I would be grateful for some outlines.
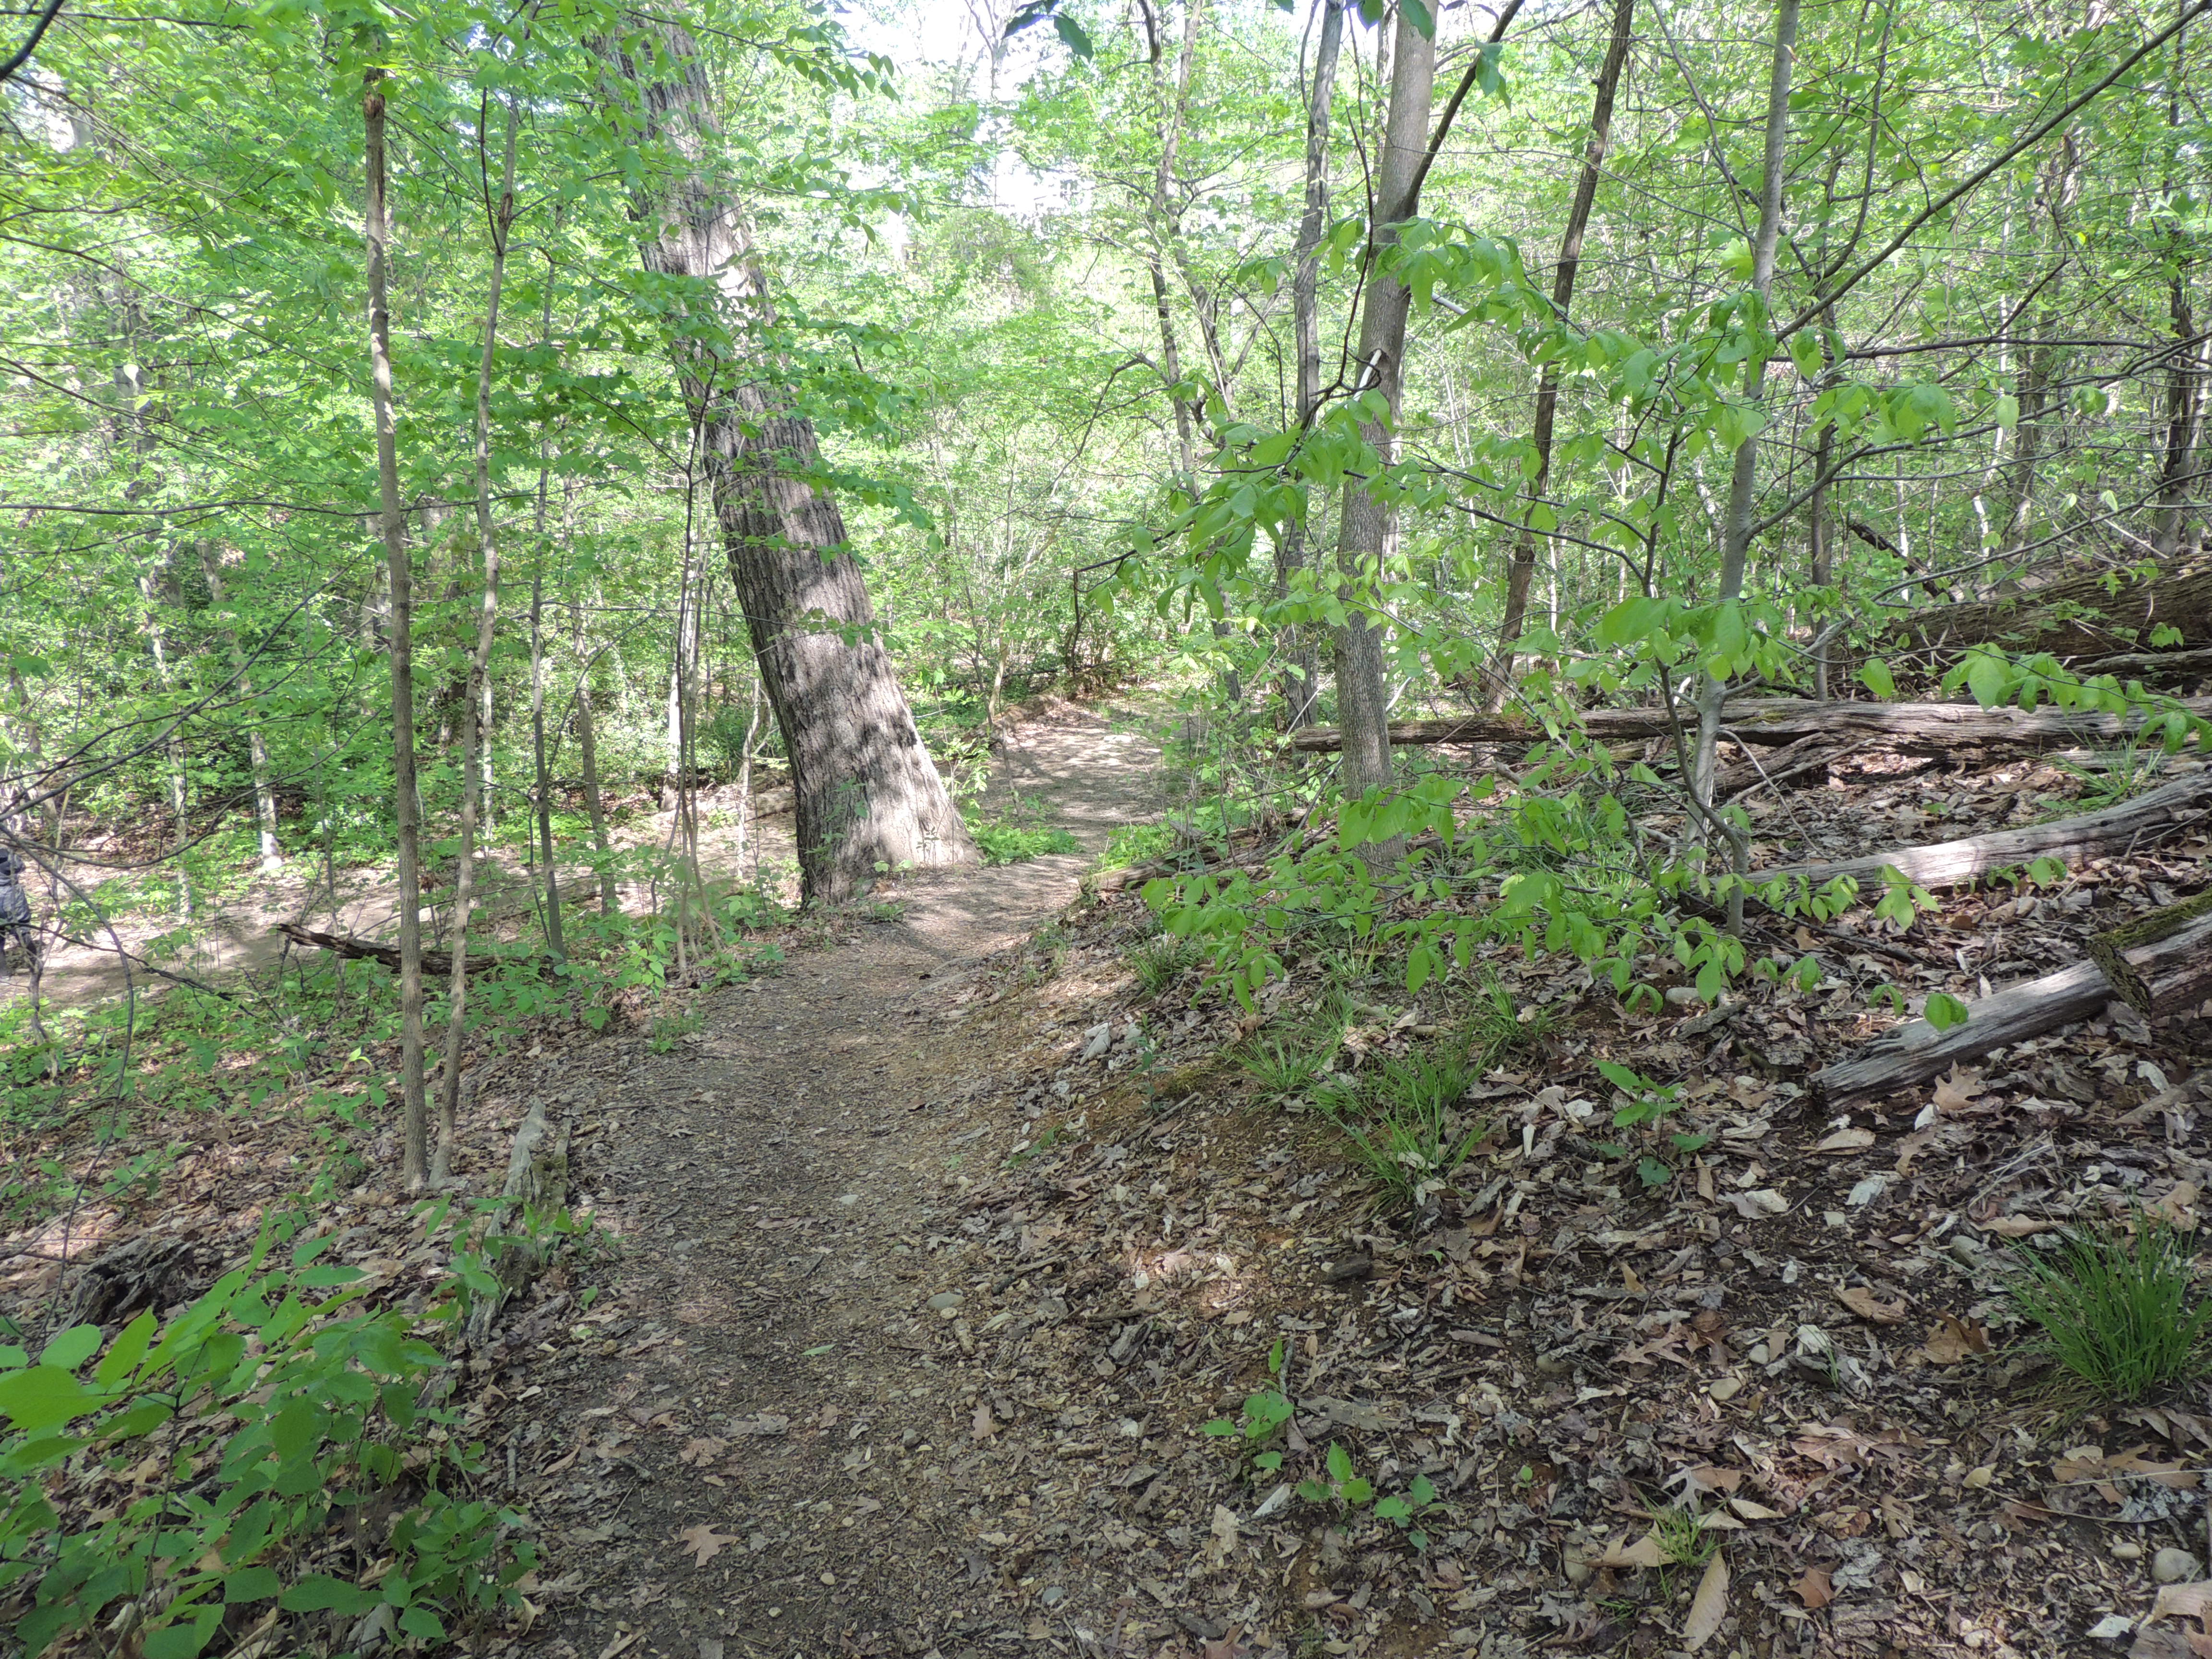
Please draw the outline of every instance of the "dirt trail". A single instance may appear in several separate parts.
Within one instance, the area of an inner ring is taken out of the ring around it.
[[[870,925],[835,949],[795,955],[781,973],[699,1000],[704,1027],[667,1056],[634,1039],[573,1054],[541,1085],[585,1121],[576,1177],[588,1200],[623,1243],[591,1341],[533,1370],[511,1446],[519,1490],[550,1544],[548,1610],[532,1642],[562,1656],[671,1656],[962,1653],[1004,1617],[973,1623],[1001,1581],[970,1541],[993,1529],[996,1497],[1052,1483],[1048,1427],[995,1425],[961,1382],[953,1338],[973,1352],[957,1287],[934,1281],[930,1240],[960,1233],[958,1207],[944,1186],[962,1141],[945,1095],[979,1048],[956,1003],[973,959],[1027,935],[1074,896],[1081,872],[1114,825],[1158,817],[1161,807],[1152,746],[1120,720],[1066,707],[1012,737],[994,782],[994,807],[1018,793],[1078,836],[1087,851],[906,885],[902,920]],[[1073,1583],[1036,1586],[1032,1629],[1060,1645],[1100,1638],[1113,1624]]]

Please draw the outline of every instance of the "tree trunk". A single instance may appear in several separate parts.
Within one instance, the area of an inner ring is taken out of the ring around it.
[[[2182,546],[2201,418],[2200,340],[2189,298],[2185,271],[2177,269],[2169,283],[2169,306],[2172,339],[2166,397],[2166,439],[2154,532],[2156,551],[2161,558],[2172,558]]]
[[[579,664],[576,702],[577,738],[586,808],[598,863],[600,905],[603,915],[613,916],[620,908],[611,860],[597,755],[594,703],[591,681],[592,661],[586,648],[580,599],[572,593],[570,603],[572,647]],[[565,538],[568,519],[568,485],[564,485],[563,526]]]
[[[1583,165],[1561,241],[1551,296],[1554,312],[1563,322],[1569,313],[1587,226],[1608,146],[1613,100],[1632,40],[1635,0],[1616,0],[1611,40],[1596,82]],[[1498,653],[1483,706],[1492,712],[1502,708],[1511,686],[1516,645],[1521,635],[1537,554],[1536,533],[1523,520],[1509,566]],[[1533,440],[1538,465],[1527,492],[1532,506],[1544,497],[1548,483],[1559,381],[1559,362],[1554,354],[1542,366],[1536,402]]]
[[[364,73],[364,112],[367,187],[366,233],[372,387],[380,507],[380,526],[386,557],[389,614],[387,649],[390,669],[395,789],[400,1008],[402,1017],[403,1180],[409,1191],[422,1191],[428,1177],[424,1070],[423,984],[411,645],[411,571],[397,469],[387,287],[388,242],[383,70],[373,67]]]
[[[2043,445],[2044,428],[2051,406],[2050,389],[2059,366],[2061,349],[2054,342],[2061,329],[2061,286],[2068,263],[2065,219],[2078,191],[2081,155],[2077,137],[2070,131],[2063,137],[2044,187],[2053,245],[2060,250],[2056,264],[2043,286],[2036,331],[2039,337],[2024,356],[2016,396],[2018,409],[2003,545],[2004,551],[2018,552],[2029,542],[2033,524],[2035,482]]]
[[[440,1078],[437,1141],[429,1178],[434,1186],[450,1180],[457,1131],[467,998],[467,948],[474,885],[474,864],[480,805],[477,754],[489,733],[480,730],[478,707],[495,641],[498,612],[500,563],[490,474],[489,405],[508,241],[515,210],[514,186],[520,110],[511,99],[507,105],[501,193],[491,216],[492,264],[488,284],[484,336],[476,388],[473,464],[477,529],[483,568],[477,640],[467,669],[460,722],[462,794],[457,854],[448,1017]]]
[[[1362,435],[1375,451],[1378,472],[1390,465],[1395,453],[1395,428],[1401,409],[1405,343],[1411,295],[1395,276],[1379,268],[1382,252],[1397,238],[1394,226],[1417,211],[1434,87],[1435,46],[1406,8],[1399,7],[1390,42],[1393,65],[1382,133],[1356,367],[1358,388],[1382,391],[1389,414],[1384,420],[1363,422]],[[1346,623],[1333,630],[1339,712],[1344,734],[1342,777],[1346,793],[1356,795],[1393,783],[1382,628],[1367,616],[1361,586],[1380,579],[1393,528],[1393,514],[1379,495],[1380,477],[1346,485],[1340,516],[1336,577],[1349,609]]]
[[[255,798],[261,872],[268,875],[280,871],[283,862],[277,836],[276,802],[270,775],[268,748],[258,711],[250,722],[247,733],[252,783]],[[199,544],[199,554],[212,605],[220,611],[224,603],[219,549],[212,541]],[[252,687],[246,668],[246,658],[234,623],[226,617],[219,626],[232,659],[240,692],[251,697]]]
[[[928,756],[882,643],[836,500],[806,478],[818,460],[814,430],[757,361],[728,362],[696,338],[678,343],[678,368],[700,437],[732,580],[793,772],[803,890],[809,900],[838,902],[861,890],[878,869],[971,864],[976,849]],[[691,37],[679,27],[659,27],[665,67],[623,62],[648,137],[672,143],[696,168],[639,210],[649,226],[641,252],[647,269],[708,289],[739,338],[771,321],[763,277],[741,210],[707,178],[703,141],[714,131],[708,88]]]
[[[1330,201],[1329,147],[1334,91],[1343,31],[1343,0],[1320,0],[1320,27],[1307,106],[1304,210],[1298,232],[1293,280],[1294,345],[1296,355],[1296,421],[1301,434],[1310,426],[1321,398],[1318,313],[1319,248],[1327,229]],[[1315,724],[1320,663],[1310,632],[1295,623],[1278,629],[1278,651],[1285,665],[1279,679],[1283,729],[1295,731]],[[1276,544],[1278,597],[1288,594],[1294,574],[1306,564],[1307,525],[1303,518],[1292,520]]]
[[[1771,70],[1758,225],[1753,249],[1752,283],[1762,317],[1769,309],[1782,215],[1791,80],[1799,20],[1799,0],[1778,0]],[[1735,451],[1725,520],[1717,599],[1723,606],[1741,600],[1755,508],[1758,436],[1753,431]],[[1710,673],[1702,681],[1698,702],[1699,720],[1692,777],[1686,781],[1700,817],[1709,828],[1720,823],[1711,815],[1712,780],[1727,682]],[[1757,415],[1763,400],[1765,358],[1754,351],[1747,366],[1743,405]],[[1747,858],[1747,845],[1741,836],[1729,835],[1735,867],[1741,872]],[[1741,898],[1731,902],[1731,926],[1740,921]]]
[[[530,616],[531,691],[537,826],[545,878],[545,925],[549,948],[556,962],[565,959],[555,843],[550,821],[550,779],[548,772],[544,709],[544,658],[542,618],[542,567],[533,568]]]
[[[1180,257],[1180,225],[1169,193],[1187,114],[1188,94],[1205,0],[1186,0],[1182,40],[1172,89],[1157,64],[1154,67],[1154,91],[1161,104],[1158,122],[1159,150],[1151,199],[1147,263],[1162,349],[1162,374],[1175,415],[1182,488],[1196,499],[1195,413],[1184,392],[1181,356],[1164,266],[1167,258],[1176,257],[1188,279],[1188,265]],[[1232,661],[1223,668],[1224,696],[1232,707],[1242,702],[1242,678]],[[1225,619],[1216,619],[1211,626],[1215,638],[1226,641],[1234,631]],[[1231,388],[1223,383],[1218,350],[1213,353],[1218,391],[1225,397]]]

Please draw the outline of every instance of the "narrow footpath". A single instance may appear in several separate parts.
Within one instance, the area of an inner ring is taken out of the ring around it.
[[[1082,872],[1115,826],[1160,814],[1155,754],[1134,720],[1066,707],[1011,737],[992,791],[1041,808],[1086,851],[906,884],[900,920],[865,925],[844,944],[793,956],[781,971],[698,1000],[703,1026],[663,1055],[636,1036],[572,1053],[537,1084],[580,1121],[574,1177],[580,1199],[620,1242],[617,1259],[574,1278],[603,1287],[582,1325],[590,1340],[544,1349],[522,1399],[501,1407],[514,1497],[532,1511],[549,1550],[536,1598],[545,1609],[528,1645],[569,1659],[963,1652],[1110,1650],[1111,1612],[1073,1578],[1024,1592],[1028,1617],[1005,1619],[1001,1570],[976,1553],[1001,1508],[1051,1502],[1051,1422],[1026,1411],[1002,1424],[957,1365],[981,1335],[959,1313],[964,1292],[933,1279],[932,1253],[960,1233],[959,1206],[947,1177],[962,1164],[962,1092],[989,1044],[969,1024],[975,962],[1044,925],[1076,895]]]

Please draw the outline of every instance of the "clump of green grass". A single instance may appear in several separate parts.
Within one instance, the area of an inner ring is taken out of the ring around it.
[[[1316,1102],[1337,1119],[1356,1159],[1376,1186],[1376,1208],[1389,1212],[1417,1209],[1447,1182],[1480,1140],[1484,1124],[1462,1114],[1458,1105],[1479,1073],[1468,1060],[1449,1054],[1442,1055],[1416,1054],[1391,1060],[1363,1080],[1347,1080]]]
[[[972,836],[987,865],[1005,865],[1051,854],[1079,853],[1081,845],[1069,831],[1060,827],[1038,827],[981,820],[969,825]]]
[[[2182,1237],[2166,1221],[2138,1210],[2128,1227],[2094,1226],[2071,1230],[2047,1253],[2024,1248],[2017,1252],[2009,1288],[2019,1310],[2043,1330],[2039,1343],[2054,1360],[2108,1401],[2130,1402],[2204,1369],[2203,1337],[2212,1320],[2212,1301],[2191,1300],[2192,1255]]]
[[[1134,947],[1127,959],[1143,994],[1150,998],[1161,994],[1204,959],[1205,951],[1196,941],[1163,933]]]
[[[1462,1023],[1470,1060],[1477,1076],[1511,1055],[1540,1048],[1559,1024],[1559,1016],[1552,1009],[1533,1005],[1525,1019],[1504,987],[1493,978],[1478,990]]]
[[[1701,1524],[1700,1517],[1693,1508],[1684,1505],[1652,1510],[1653,1533],[1661,1554],[1674,1567],[1693,1567],[1704,1565],[1717,1548],[1718,1539]]]
[[[1236,1051],[1237,1064],[1272,1097],[1285,1098],[1298,1095],[1322,1075],[1335,1049],[1334,1041],[1313,1038],[1302,1041],[1295,1036],[1289,1039],[1255,1036]]]

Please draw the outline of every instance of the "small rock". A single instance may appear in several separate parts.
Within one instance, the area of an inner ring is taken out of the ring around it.
[[[1103,1022],[1088,1029],[1085,1033],[1087,1042],[1081,1056],[1085,1060],[1094,1060],[1106,1054],[1114,1041],[1111,1023]]]
[[[1048,1606],[1056,1605],[1065,1598],[1066,1593],[1064,1588],[1056,1585],[1048,1587],[1042,1592],[1041,1600]]]
[[[1719,1379],[1710,1385],[1708,1391],[1710,1396],[1717,1401],[1724,1402],[1733,1399],[1740,1393],[1744,1385],[1741,1377],[1730,1376]]]
[[[928,1300],[927,1305],[931,1310],[947,1311],[956,1309],[964,1301],[964,1293],[955,1291],[949,1291],[933,1295]]]
[[[2194,1581],[2201,1576],[2200,1564],[2194,1555],[2182,1549],[2170,1547],[2160,1549],[2153,1558],[2151,1573],[2155,1583],[2165,1584]]]
[[[2111,1553],[2116,1559],[2125,1561],[2140,1561],[2146,1552],[2140,1543],[2129,1540],[2121,1540],[2112,1545]]]
[[[1352,1255],[1326,1265],[1322,1274],[1326,1282],[1336,1283],[1364,1279],[1371,1276],[1374,1271],[1374,1263],[1371,1258],[1364,1255]]]
[[[2133,1621],[2125,1616],[2115,1613],[2107,1615],[2088,1631],[2087,1634],[2093,1640],[2116,1641],[2124,1639],[2133,1631]]]

